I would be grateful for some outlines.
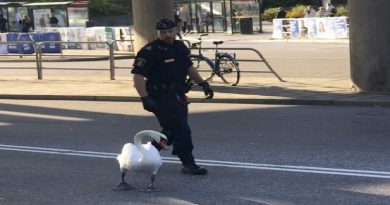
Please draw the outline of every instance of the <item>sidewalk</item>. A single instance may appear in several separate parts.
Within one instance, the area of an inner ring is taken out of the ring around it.
[[[359,93],[351,89],[352,85],[349,79],[311,78],[283,78],[288,82],[281,82],[273,77],[266,77],[258,76],[256,77],[246,76],[241,78],[239,85],[234,87],[223,84],[218,78],[211,83],[215,91],[215,98],[211,101],[205,100],[202,92],[197,85],[188,95],[192,102],[235,103],[272,104],[299,105],[340,105],[373,106],[390,106],[390,95],[374,94],[365,94]],[[104,77],[91,77],[75,76],[71,78],[61,77],[58,76],[45,78],[44,80],[35,80],[34,77],[12,76],[5,78],[0,76],[0,99],[36,99],[59,100],[96,100],[119,101],[140,101],[132,83],[130,73],[128,77],[123,77],[117,80],[111,81]],[[207,37],[206,41],[211,41],[214,39],[234,41],[259,41],[263,40],[270,41],[271,33],[265,30],[265,33],[259,34],[244,35],[236,34],[212,34]],[[190,34],[185,36],[185,39],[190,39],[195,40],[200,34]],[[90,54],[102,54],[101,51],[87,52]],[[335,42],[348,43],[346,40],[335,40]],[[68,51],[77,54],[81,51]],[[108,54],[105,50],[103,55]],[[324,42],[320,40],[317,42]]]
[[[390,95],[370,94],[361,94],[351,90],[351,84],[349,80],[341,79],[284,79],[288,82],[280,82],[275,78],[253,78],[247,77],[241,80],[239,85],[234,87],[224,84],[218,80],[211,83],[215,91],[215,97],[212,101],[204,99],[203,93],[197,85],[188,95],[191,102],[232,103],[267,104],[302,105],[337,105],[360,106],[390,106]],[[33,80],[29,79],[11,80],[0,80],[0,99],[33,99],[56,100],[90,100],[113,101],[139,101],[139,98],[131,80],[119,80],[111,81],[100,78],[79,78],[74,80],[56,77],[56,80]]]

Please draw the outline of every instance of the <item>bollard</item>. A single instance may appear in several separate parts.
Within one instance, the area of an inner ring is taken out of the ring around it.
[[[109,53],[110,69],[110,78],[111,80],[115,80],[115,66],[114,51],[114,47],[113,45],[115,41],[109,41],[111,42],[107,42],[107,43],[109,47]]]
[[[43,44],[43,42],[39,42],[39,43],[35,45],[35,50],[37,69],[38,80],[42,80],[42,61],[41,48]]]

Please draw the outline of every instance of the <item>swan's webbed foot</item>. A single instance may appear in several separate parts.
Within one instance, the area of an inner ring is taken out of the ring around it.
[[[161,190],[157,188],[156,188],[152,185],[149,186],[145,189],[139,191],[147,193],[157,192],[160,192]]]
[[[131,190],[135,189],[134,187],[130,185],[125,182],[123,182],[119,183],[115,188],[112,189],[115,191],[127,190]]]
[[[151,182],[147,188],[140,191],[149,193],[154,192],[160,192],[161,190],[154,187],[154,183],[156,175],[156,173],[155,173],[151,175]]]

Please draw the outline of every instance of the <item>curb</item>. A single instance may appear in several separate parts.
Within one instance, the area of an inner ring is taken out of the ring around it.
[[[262,99],[238,99],[220,98],[209,100],[202,98],[194,97],[190,97],[190,102],[197,103],[216,103],[239,104],[257,104],[280,105],[322,105],[345,106],[386,107],[390,107],[390,102],[386,101],[362,101],[340,100],[309,99],[274,99],[270,98]],[[84,101],[102,101],[125,102],[140,102],[139,97],[129,96],[95,96],[73,95],[21,95],[5,94],[1,94],[0,99],[40,100],[61,100]]]

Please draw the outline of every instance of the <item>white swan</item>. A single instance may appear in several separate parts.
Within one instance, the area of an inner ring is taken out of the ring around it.
[[[150,140],[154,140],[159,143],[162,148],[166,150],[168,146],[167,145],[167,137],[163,134],[155,131],[149,130],[144,130],[137,133],[134,137],[134,144],[128,143],[123,146],[122,151],[117,157],[120,166],[122,182],[115,187],[114,190],[124,190],[135,189],[125,182],[126,171],[141,172],[151,172],[151,184],[143,191],[151,191],[155,190],[153,186],[155,178],[159,169],[162,164],[162,161],[158,150],[151,144]],[[147,137],[149,140],[146,144],[142,144],[142,140]]]

